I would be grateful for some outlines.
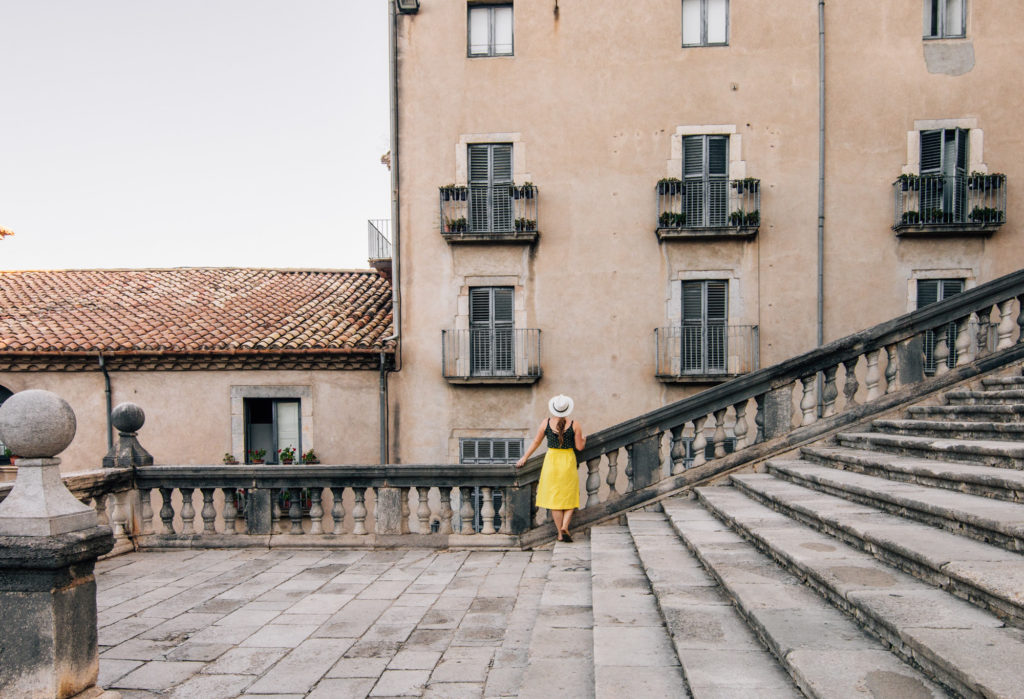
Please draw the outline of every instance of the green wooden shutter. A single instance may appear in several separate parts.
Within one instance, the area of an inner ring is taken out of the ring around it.
[[[942,171],[942,144],[943,130],[932,130],[920,132],[920,175],[933,174],[940,174]]]
[[[475,144],[469,146],[468,155],[469,185],[469,231],[474,232],[485,232],[489,230],[489,214],[488,201],[490,178],[490,156],[488,144]]]
[[[727,353],[727,282],[718,280],[709,280],[706,284],[706,367],[708,372],[722,372],[726,371]]]
[[[514,369],[514,290],[510,287],[477,287],[470,289],[470,329],[471,375],[510,375]]]
[[[492,165],[491,172],[491,231],[507,233],[513,231],[512,201],[511,186],[513,181],[512,174],[512,146],[508,144],[496,144],[491,146]]]
[[[705,156],[704,152],[705,140],[703,136],[686,136],[683,140],[683,174],[685,182],[684,210],[687,227],[704,227],[704,205],[705,195],[704,168]]]
[[[712,226],[723,226],[727,224],[728,210],[728,137],[720,136],[708,136],[707,141],[708,146],[707,183],[708,198],[707,205],[708,218],[707,225]]]

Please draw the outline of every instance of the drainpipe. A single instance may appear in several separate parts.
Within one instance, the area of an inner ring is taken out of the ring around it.
[[[98,352],[98,358],[99,366],[104,376],[105,386],[106,419],[107,427],[107,434],[108,454],[113,448],[112,428],[111,417],[112,408],[111,403],[111,387],[110,378],[105,363],[102,352]]]
[[[817,323],[816,344],[819,348],[823,345],[824,305],[824,229],[825,207],[825,36],[824,14],[825,0],[818,0],[818,26],[819,82],[819,135],[818,192],[817,257]],[[817,413],[819,417],[823,414],[824,401],[823,390],[823,375],[819,372],[816,381],[816,391],[818,399]]]
[[[392,316],[394,332],[381,340],[382,344],[391,341],[395,341],[394,365],[392,370],[396,371],[401,368],[400,340],[401,330],[400,258],[401,244],[401,231],[399,190],[400,178],[400,164],[398,118],[398,76],[397,71],[398,49],[398,19],[395,0],[389,0],[389,84],[391,160],[392,278]],[[387,371],[383,346],[380,355],[380,426],[380,461],[382,465],[388,463],[388,412]]]

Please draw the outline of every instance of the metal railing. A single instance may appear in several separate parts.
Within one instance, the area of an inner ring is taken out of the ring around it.
[[[903,230],[918,226],[946,226],[964,229],[975,228],[996,228],[1006,221],[1006,176],[1002,174],[973,175],[902,175],[893,183],[894,201],[894,230]]]
[[[454,237],[471,235],[498,236],[535,235],[538,231],[538,188],[531,183],[521,184],[493,184],[447,185],[439,188],[441,231],[446,236]]]
[[[448,379],[535,379],[541,377],[540,350],[540,329],[489,328],[485,329],[442,330],[443,376]]]
[[[716,228],[757,229],[760,222],[760,180],[753,178],[733,180],[712,177],[706,180],[692,179],[681,180],[674,178],[660,180],[657,184],[657,230],[687,230]]]
[[[655,328],[656,375],[660,378],[698,376],[737,375],[751,372],[759,369],[759,326],[703,324]]]
[[[368,258],[371,260],[390,259],[392,256],[392,244],[390,232],[390,219],[370,219],[368,222]]]

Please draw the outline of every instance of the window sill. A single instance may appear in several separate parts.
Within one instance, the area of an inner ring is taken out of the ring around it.
[[[712,227],[692,228],[660,227],[655,230],[659,241],[676,240],[689,240],[693,239],[702,240],[753,239],[758,234],[759,226],[723,226],[719,227]]]
[[[451,232],[442,232],[442,237],[450,244],[520,244],[533,245],[539,238],[539,232],[533,231],[531,232],[502,232],[498,233],[476,232],[455,233]]]
[[[696,373],[692,374],[670,375],[656,375],[656,378],[659,382],[667,384],[719,384],[742,376],[745,374],[731,373],[717,373],[699,374]]]
[[[968,223],[920,224],[899,224],[892,227],[898,237],[989,237],[1005,222],[979,223]]]
[[[536,383],[541,378],[540,374],[529,376],[449,376],[444,378],[451,384],[456,385],[528,385]]]

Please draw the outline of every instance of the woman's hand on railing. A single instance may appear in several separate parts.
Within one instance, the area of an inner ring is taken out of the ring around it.
[[[524,457],[520,458],[516,463],[516,468],[521,468],[525,465],[526,459],[525,455]]]

